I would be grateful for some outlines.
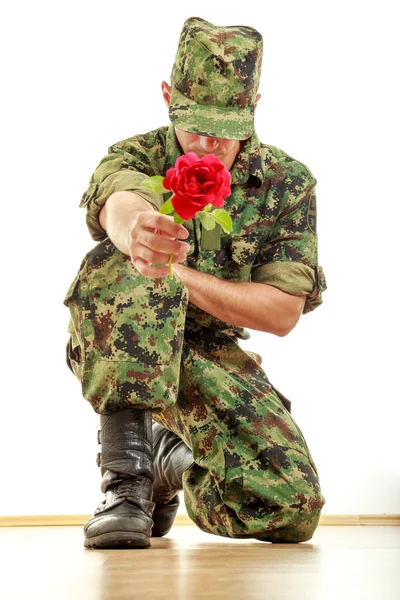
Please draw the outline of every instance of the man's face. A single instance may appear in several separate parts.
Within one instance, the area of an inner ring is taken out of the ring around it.
[[[241,149],[241,142],[237,140],[224,139],[194,134],[187,132],[175,127],[175,132],[180,145],[185,153],[193,152],[200,158],[208,154],[213,154],[223,162],[228,170],[231,169]]]

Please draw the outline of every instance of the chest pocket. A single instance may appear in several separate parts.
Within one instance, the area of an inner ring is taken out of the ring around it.
[[[217,225],[214,230],[208,231],[202,228],[197,215],[193,220],[193,228],[195,247],[195,251],[188,256],[187,261],[188,266],[195,268],[201,271],[229,281],[240,282],[250,281],[251,270],[264,240],[257,230],[247,234],[243,230],[236,233],[227,234]]]
[[[262,242],[256,237],[230,236],[225,235],[221,240],[221,246],[219,249],[207,250],[201,249],[195,254],[188,256],[187,265],[201,271],[215,276],[221,279],[234,282],[246,282],[250,281],[251,268],[256,260]]]

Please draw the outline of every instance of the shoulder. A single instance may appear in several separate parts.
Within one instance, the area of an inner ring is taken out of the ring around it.
[[[138,134],[112,144],[108,150],[109,153],[113,153],[121,151],[127,152],[131,154],[137,154],[137,152],[143,152],[147,153],[152,151],[161,156],[165,151],[166,136],[168,129],[167,125],[143,134]]]
[[[266,173],[269,178],[282,178],[282,180],[296,180],[313,186],[316,185],[317,181],[309,167],[305,164],[282,150],[274,146],[261,143],[260,146]]]

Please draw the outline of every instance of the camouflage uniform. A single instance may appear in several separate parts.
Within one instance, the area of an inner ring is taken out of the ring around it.
[[[154,419],[178,435],[192,449],[195,465],[183,474],[185,504],[190,518],[204,531],[233,538],[252,537],[278,542],[296,542],[310,539],[317,526],[325,500],[321,493],[317,471],[302,433],[290,414],[290,403],[273,386],[262,369],[260,356],[241,349],[237,340],[249,337],[244,329],[224,323],[189,303],[187,290],[176,276],[154,279],[142,276],[108,238],[98,221],[99,212],[109,196],[116,191],[129,190],[138,193],[158,210],[165,199],[141,185],[147,176],[164,175],[182,153],[175,135],[174,125],[114,143],[95,171],[80,204],[87,209],[87,223],[92,236],[99,244],[86,255],[65,299],[71,313],[68,364],[82,383],[82,393],[97,413],[104,414],[128,406],[152,410]],[[268,284],[293,295],[307,295],[304,313],[320,305],[325,280],[317,259],[315,180],[308,168],[277,148],[260,143],[255,133],[246,138],[232,170],[232,194],[223,205],[233,220],[233,232],[227,235],[218,227],[213,232],[203,229],[197,217],[185,223],[190,233],[186,266],[228,281]],[[243,131],[236,130],[237,139],[243,139]],[[182,103],[177,114],[186,114]],[[243,126],[247,132],[248,123],[245,118]]]
[[[81,204],[87,207],[87,221],[94,240],[103,240],[86,256],[66,298],[71,314],[69,353],[70,366],[82,382],[83,395],[99,414],[129,405],[152,409],[155,419],[180,436],[193,451],[196,465],[185,474],[184,491],[188,514],[202,530],[231,537],[260,536],[282,541],[299,534],[301,540],[310,538],[317,525],[324,499],[321,493],[316,469],[304,438],[276,391],[259,365],[259,357],[241,349],[237,340],[247,335],[244,330],[222,322],[187,302],[187,291],[177,278],[152,279],[141,276],[127,257],[115,248],[99,225],[97,216],[108,195],[119,190],[134,190],[158,208],[165,199],[140,186],[146,175],[165,174],[181,152],[172,125],[113,145],[94,173]],[[325,287],[323,273],[317,262],[317,240],[315,232],[315,179],[306,167],[278,149],[260,143],[255,134],[246,142],[232,170],[232,194],[224,204],[233,221],[233,234],[203,230],[197,217],[187,223],[191,248],[186,265],[229,281],[250,281],[269,284],[291,294],[308,294],[304,312],[312,310],[321,303],[321,292]]]

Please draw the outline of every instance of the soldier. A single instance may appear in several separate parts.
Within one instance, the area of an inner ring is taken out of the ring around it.
[[[307,167],[277,148],[261,143],[254,130],[254,113],[261,70],[263,36],[247,25],[219,27],[198,18],[189,18],[183,26],[170,83],[162,82],[163,97],[169,108],[170,125],[114,144],[95,170],[80,205],[87,208],[87,225],[97,245],[86,255],[65,299],[71,315],[66,361],[81,382],[83,396],[100,416],[99,442],[103,448],[98,457],[105,497],[84,529],[86,548],[149,548],[151,536],[164,536],[173,524],[182,488],[188,516],[204,531],[231,538],[251,538],[278,543],[296,543],[309,540],[316,529],[325,500],[321,492],[317,470],[301,430],[290,415],[290,402],[273,386],[262,369],[260,356],[243,350],[237,341],[250,337],[245,327],[283,336],[293,329],[301,316],[322,304],[321,293],[327,287],[317,257],[315,179]],[[224,206],[233,219],[233,233],[203,229],[197,216],[183,226],[158,211],[166,198],[147,189],[142,183],[150,176],[166,174],[179,156],[192,151],[199,157],[213,153],[231,172],[231,193]],[[174,276],[169,279],[167,261],[172,254]]]

